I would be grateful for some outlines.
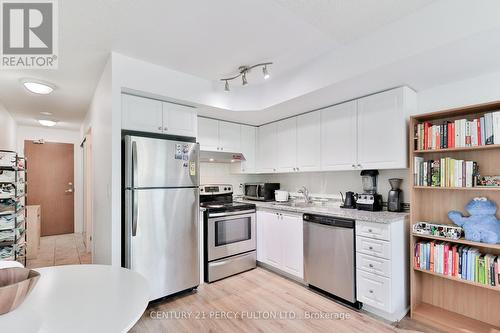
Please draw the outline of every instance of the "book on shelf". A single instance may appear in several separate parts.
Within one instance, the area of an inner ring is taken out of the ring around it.
[[[495,144],[500,144],[500,110],[495,112],[485,113],[483,116],[472,119],[458,119],[451,121],[442,121],[418,123],[415,127],[415,137],[416,139],[415,150],[428,150],[454,148],[471,147],[481,146]]]
[[[431,160],[425,161],[423,157],[416,156],[414,159],[414,182],[415,186],[448,187],[471,187],[475,186],[477,182],[476,179],[479,172],[478,166],[476,162],[472,161],[459,160],[448,157],[444,157],[437,160]]]
[[[414,267],[419,269],[424,270],[454,278],[473,282],[494,287],[499,287],[499,264],[500,258],[493,254],[486,254],[482,253],[476,248],[464,245],[460,245],[442,241],[422,242],[415,243],[413,262]]]

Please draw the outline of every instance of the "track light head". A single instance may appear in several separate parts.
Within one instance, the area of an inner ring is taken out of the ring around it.
[[[228,92],[229,90],[230,92],[229,83],[227,79],[225,82],[225,86],[224,90]]]
[[[246,73],[245,71],[242,75],[242,84],[243,86],[248,84],[248,82],[246,77]]]
[[[270,75],[267,69],[267,66],[264,66],[262,70],[263,71],[264,79],[266,80],[270,78]]]

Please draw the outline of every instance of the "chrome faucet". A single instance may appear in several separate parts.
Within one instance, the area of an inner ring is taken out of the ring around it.
[[[298,191],[298,193],[301,193],[304,197],[306,203],[311,203],[312,201],[312,200],[309,194],[309,191],[306,186],[302,186]]]

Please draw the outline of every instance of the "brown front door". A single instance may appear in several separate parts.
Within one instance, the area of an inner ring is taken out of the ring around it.
[[[72,233],[74,232],[74,145],[62,143],[50,143],[36,144],[31,141],[26,140],[24,150],[27,161],[27,205],[40,205],[42,214],[41,231],[42,236]]]

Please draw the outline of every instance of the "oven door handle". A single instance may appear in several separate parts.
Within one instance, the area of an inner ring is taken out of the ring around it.
[[[258,199],[262,198],[261,193],[261,185],[257,185],[256,194],[257,198],[260,198]]]
[[[208,217],[210,218],[215,217],[221,217],[228,216],[241,215],[253,213],[257,212],[253,209],[250,210],[247,210],[231,212],[212,213],[210,213]]]

